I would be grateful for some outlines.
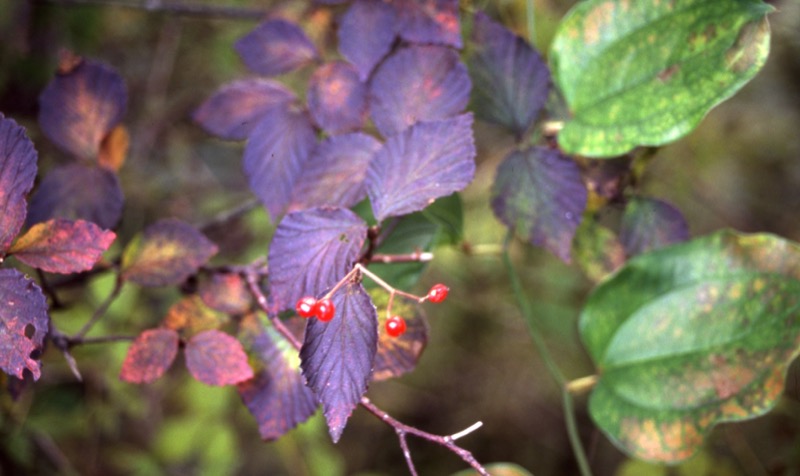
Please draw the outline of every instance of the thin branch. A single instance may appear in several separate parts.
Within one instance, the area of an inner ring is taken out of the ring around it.
[[[535,323],[535,317],[530,303],[523,289],[520,279],[513,266],[509,251],[511,241],[513,237],[513,232],[509,232],[504,243],[503,261],[507,271],[518,306],[528,326],[531,337],[536,348],[552,378],[556,381],[562,393],[563,409],[569,439],[582,476],[588,476],[592,474],[584,449],[580,440],[576,422],[572,397],[567,388],[568,383],[549,351],[542,335]]]
[[[394,418],[371,402],[365,395],[360,398],[360,405],[368,411],[393,428],[398,436],[402,450],[412,476],[417,475],[405,437],[410,434],[443,446],[458,456],[482,476],[490,476],[486,469],[475,459],[471,452],[457,445],[455,440],[468,434],[481,426],[480,422],[472,425],[467,429],[448,436],[435,435],[404,424]],[[284,324],[270,312],[266,296],[262,292],[257,283],[258,275],[254,270],[245,270],[241,272],[248,285],[249,290],[256,300],[258,306],[268,317],[279,333],[299,351],[303,345]],[[356,264],[352,270],[333,288],[335,290],[361,272],[369,273],[370,277],[379,284],[393,290],[397,293],[403,293],[391,287],[360,264]],[[409,295],[416,300],[422,299],[416,296]]]
[[[36,271],[41,286],[46,295],[50,297],[51,303],[50,309],[58,309],[64,307],[58,296],[54,287],[50,285],[43,271],[37,268]]]
[[[257,198],[253,198],[230,209],[224,210],[197,226],[202,231],[208,230],[210,228],[225,224],[243,215],[256,208],[260,203]]]
[[[379,253],[371,256],[368,261],[371,263],[383,263],[387,264],[394,263],[417,262],[431,262],[434,256],[432,253],[428,252],[417,251],[412,253],[404,254],[383,254]]]
[[[124,282],[118,274],[114,287],[109,295],[106,299],[95,311],[93,315],[87,323],[74,335],[69,340],[71,341],[82,340],[84,337],[91,329],[105,314],[112,303],[119,295],[122,289]]]
[[[150,0],[139,2],[112,0],[37,0],[42,3],[63,6],[84,6],[113,7],[145,11],[155,13],[165,13],[191,17],[214,19],[249,20],[256,21],[264,19],[268,12],[262,9],[223,6],[176,2],[167,2],[160,0]]]
[[[90,344],[98,344],[113,343],[130,342],[136,339],[136,336],[130,335],[107,335],[109,336],[87,337],[83,337],[78,339],[72,338],[68,339],[69,346],[85,345]]]

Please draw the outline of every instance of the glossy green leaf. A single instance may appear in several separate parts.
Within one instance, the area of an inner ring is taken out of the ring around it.
[[[773,9],[759,0],[640,0],[592,0],[579,3],[562,22],[554,40],[551,55],[554,75],[572,114],[558,137],[559,144],[567,152],[599,157],[620,155],[639,145],[662,145],[689,133],[713,107],[734,94],[762,68],[768,56],[770,33],[765,15]]]
[[[743,235],[725,231],[638,256],[596,289],[589,299],[580,320],[580,334],[601,376],[590,398],[589,410],[597,425],[621,448],[639,459],[674,463],[690,456],[698,449],[710,428],[718,422],[749,419],[767,412],[782,394],[787,367],[797,355],[800,342],[800,246],[769,234]]]

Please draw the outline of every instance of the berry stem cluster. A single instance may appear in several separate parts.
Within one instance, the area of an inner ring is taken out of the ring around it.
[[[476,430],[482,426],[482,422],[477,422],[466,429],[451,435],[440,435],[432,434],[400,422],[371,402],[367,396],[361,396],[360,405],[395,430],[405,459],[412,476],[418,476],[414,465],[407,442],[407,435],[413,435],[437,444],[449,450],[458,456],[481,476],[491,476],[488,472],[475,458],[471,452],[457,445],[456,440]],[[270,312],[267,299],[258,284],[259,274],[256,267],[250,270],[244,269],[241,273],[248,285],[248,289],[253,296],[258,306],[268,317],[277,330],[298,352],[303,345],[294,334],[278,319]],[[350,280],[364,274],[368,276],[385,289],[390,292],[390,300],[396,293],[421,303],[427,300],[434,301],[430,294],[420,297],[396,289],[360,264],[356,264],[352,270],[319,300],[330,300],[334,293]]]

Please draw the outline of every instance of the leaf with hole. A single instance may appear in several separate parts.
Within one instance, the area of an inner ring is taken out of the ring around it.
[[[6,118],[0,113],[0,257],[8,249],[24,224],[27,210],[26,198],[33,185],[36,176],[38,155],[24,129],[11,119]]]
[[[318,57],[318,52],[311,41],[297,24],[283,19],[273,19],[262,23],[249,33],[236,42],[235,49],[249,69],[259,74],[267,76],[275,76],[292,71],[312,61]]]
[[[31,225],[57,218],[88,221],[107,229],[113,228],[119,221],[122,214],[124,199],[119,179],[115,173],[103,168],[74,163],[52,169],[44,178],[39,185],[31,200],[27,223]]]
[[[191,225],[176,219],[163,219],[149,226],[129,243],[123,252],[120,271],[122,279],[131,281],[143,286],[163,286],[180,284],[207,262],[218,251],[217,246]]]
[[[253,378],[254,374],[248,362],[247,356],[240,342],[232,336],[218,330],[213,329],[198,333],[188,340],[185,350],[186,364],[191,375],[197,380],[208,385],[220,386],[237,384]]]
[[[291,200],[294,186],[303,177],[309,157],[316,144],[316,133],[307,112],[288,107],[277,107],[266,113],[251,132],[244,153],[243,165],[251,189],[266,207],[272,220],[276,221],[286,210]]]
[[[114,69],[100,62],[84,59],[68,71],[58,73],[41,94],[39,100],[39,123],[46,136],[63,150],[80,159],[95,159],[100,149],[101,143],[108,133],[121,122],[127,107],[127,89],[123,79]]]
[[[575,233],[586,205],[587,193],[577,164],[554,149],[535,147],[513,152],[507,156],[498,168],[492,191],[491,206],[496,216],[519,236],[532,244],[544,247],[566,262],[570,261],[570,251]]]
[[[589,401],[589,413],[600,428],[623,450],[640,459],[672,463],[688,458],[696,451],[716,423],[749,419],[768,412],[782,396],[787,367],[800,351],[800,245],[768,234],[746,235],[723,231],[634,257],[612,277],[598,286],[589,298],[579,321],[580,335],[600,375]]]
[[[363,220],[349,210],[338,208],[316,208],[287,214],[278,225],[268,253],[269,274],[268,279],[271,303],[275,311],[293,309],[297,300],[304,296],[321,297],[322,293],[333,286],[352,269],[366,238],[367,227]]]
[[[160,328],[143,331],[133,342],[129,348],[122,366],[120,377],[122,381],[133,383],[152,383],[163,375],[171,366],[177,354],[179,345],[179,336],[175,330]]]
[[[289,209],[293,211],[314,207],[327,206],[352,207],[366,197],[365,180],[369,164],[373,156],[381,147],[381,143],[371,136],[360,132],[332,136],[319,143],[310,156],[304,168],[302,180],[298,180],[293,191],[293,199]]]
[[[43,223],[36,224],[15,242],[9,252],[25,264],[49,272],[67,274],[90,270],[112,243],[117,236],[114,232],[102,229],[93,223],[80,220],[74,221],[56,219]]]
[[[280,335],[268,320],[260,320],[253,314],[248,314],[242,321],[240,327],[240,338],[248,352],[253,356],[255,375],[253,379],[238,384],[238,391],[243,401],[258,423],[260,435],[265,440],[272,440],[276,439],[306,420],[316,412],[317,406],[316,400],[310,388],[306,386],[300,371],[300,361],[298,352],[284,337]]]
[[[535,50],[522,38],[514,34],[504,26],[493,21],[484,13],[480,12],[475,15],[472,37],[476,47],[468,62],[474,87],[472,91],[472,101],[476,114],[480,118],[506,127],[520,137],[527,131],[538,116],[547,99],[550,87],[550,72],[539,53]]]
[[[295,99],[294,93],[279,82],[261,78],[248,78],[227,83],[214,92],[192,115],[192,119],[204,128],[207,132],[223,139],[232,140],[245,140],[261,117],[272,108],[279,107],[284,107]]]
[[[369,89],[370,113],[376,126],[383,136],[387,138],[404,130],[417,122],[448,118],[461,113],[468,103],[471,85],[467,70],[456,52],[448,48],[436,46],[409,46],[396,51],[379,66],[371,79]]]
[[[378,339],[376,310],[369,296],[360,283],[350,282],[339,290],[332,298],[337,313],[330,322],[322,322],[316,319],[309,320],[300,354],[302,372],[308,384],[323,407],[323,412],[328,424],[329,432],[334,442],[338,441],[352,412],[366,391],[373,367]]]
[[[572,114],[558,135],[559,145],[568,153],[597,157],[607,157],[624,154],[639,145],[659,146],[673,141],[693,130],[710,109],[731,96],[754,77],[764,64],[769,52],[770,33],[766,15],[774,8],[758,0],[682,0],[667,2],[652,0],[632,2],[620,0],[592,0],[578,3],[560,24],[552,45],[551,56],[554,76]]]
[[[49,331],[50,319],[47,312],[47,302],[39,286],[30,279],[15,269],[0,269],[0,367],[7,374],[23,379],[25,370],[29,370],[35,381],[41,377],[41,362],[33,355],[42,351],[45,338]]]
[[[472,131],[472,114],[465,114],[451,119],[418,123],[398,135],[391,137],[373,157],[367,173],[367,192],[371,201],[375,218],[380,221],[388,217],[406,214],[424,209],[436,199],[449,195],[466,187],[474,178],[476,153]]]

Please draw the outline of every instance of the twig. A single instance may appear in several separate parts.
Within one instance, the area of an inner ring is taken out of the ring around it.
[[[369,262],[376,263],[381,263],[388,264],[393,263],[416,262],[431,262],[434,256],[432,253],[428,252],[417,251],[412,253],[404,254],[383,254],[379,253],[373,255],[369,258]]]
[[[77,339],[73,338],[69,338],[67,341],[70,347],[79,345],[94,344],[116,343],[125,342],[130,342],[136,339],[136,336],[130,335],[110,335],[106,336],[90,337],[85,337]]]
[[[74,335],[69,340],[71,341],[82,340],[84,337],[91,329],[105,314],[112,303],[119,295],[122,289],[124,282],[118,274],[112,291],[106,299],[95,311],[93,315],[87,323]]]
[[[63,305],[58,297],[56,291],[50,284],[45,275],[43,271],[37,268],[36,271],[41,286],[45,293],[50,297],[51,301],[50,309],[58,309],[63,307]]]
[[[142,2],[137,2],[110,0],[37,0],[43,3],[64,6],[85,6],[114,7],[146,11],[156,13],[166,13],[192,17],[216,19],[260,20],[266,17],[267,11],[260,9],[221,6],[201,4],[173,2],[165,2],[161,0],[149,0]]]
[[[205,231],[213,227],[227,223],[232,220],[241,216],[252,210],[258,206],[260,202],[257,198],[252,198],[243,203],[238,205],[233,208],[224,210],[204,222],[197,225],[197,226],[201,231]]]
[[[481,426],[481,422],[472,425],[466,429],[451,435],[444,436],[432,434],[407,425],[395,419],[371,402],[365,395],[360,398],[360,405],[368,411],[393,428],[397,434],[407,465],[412,476],[418,476],[405,437],[410,434],[443,446],[458,456],[482,476],[490,476],[486,469],[475,459],[471,452],[457,445],[454,441],[474,431]],[[242,274],[260,309],[265,312],[276,329],[295,349],[300,350],[302,344],[271,311],[265,296],[258,286],[257,281],[258,274],[253,270],[243,270]],[[416,300],[423,299],[395,289],[376,276],[360,264],[356,264],[350,272],[327,294],[330,295],[356,275],[363,272],[368,275],[380,285]]]
[[[518,306],[528,326],[530,335],[537,350],[544,362],[546,368],[561,390],[562,395],[563,409],[569,440],[580,471],[582,476],[588,476],[592,474],[585,451],[580,440],[574,412],[574,406],[571,393],[567,390],[568,382],[552,357],[540,332],[536,325],[531,305],[524,292],[519,277],[516,272],[511,261],[509,252],[510,244],[513,238],[513,232],[509,232],[504,243],[503,259]]]
[[[586,392],[593,388],[596,384],[599,378],[596,374],[575,379],[570,381],[565,384],[565,389],[572,394],[580,395]]]

